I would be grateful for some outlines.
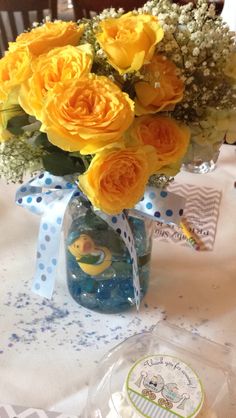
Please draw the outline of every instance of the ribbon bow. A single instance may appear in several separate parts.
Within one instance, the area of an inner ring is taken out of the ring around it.
[[[34,213],[42,215],[37,246],[37,252],[36,271],[32,286],[32,291],[44,297],[48,298],[52,297],[57,269],[60,242],[60,238],[64,215],[69,202],[73,196],[82,196],[87,200],[86,196],[78,189],[73,176],[63,176],[65,177],[54,176],[47,172],[40,174],[19,188],[16,194],[16,203]],[[183,211],[185,199],[172,193],[151,187],[147,187],[144,196],[134,209],[144,215],[163,222],[179,224]],[[137,258],[133,235],[125,212],[111,216],[99,211],[96,213],[105,220],[120,236],[123,240],[130,254],[133,271],[133,279],[134,293],[137,309],[139,308],[140,302],[140,288]]]

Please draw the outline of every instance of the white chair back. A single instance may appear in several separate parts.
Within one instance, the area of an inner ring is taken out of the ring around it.
[[[232,31],[236,31],[236,1],[234,0],[225,0],[224,2],[224,6],[221,15],[223,19],[229,26]]]

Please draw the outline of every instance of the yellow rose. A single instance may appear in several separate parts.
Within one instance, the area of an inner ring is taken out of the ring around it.
[[[96,37],[101,47],[107,54],[109,63],[122,74],[127,72],[138,71],[142,66],[150,61],[154,53],[155,46],[163,37],[163,31],[158,22],[157,18],[151,15],[145,14],[134,15],[130,12],[118,18],[114,18],[103,20],[100,24],[100,32],[97,33]]]
[[[170,165],[174,165],[182,159],[187,150],[190,138],[190,131],[187,126],[179,123],[170,117],[149,115],[144,115],[146,116],[137,117],[130,129],[130,135],[142,144],[149,145],[155,148],[157,160],[156,165],[156,172],[167,173],[166,170]]]
[[[8,52],[0,61],[0,101],[8,101],[12,103],[18,103],[18,95],[21,83],[28,79],[31,74],[31,61],[32,57],[29,52],[28,48],[20,48],[13,52]]]
[[[121,144],[121,138],[123,133],[132,123],[134,115],[134,104],[127,94],[122,92],[115,84],[106,77],[93,74],[87,78],[83,78],[73,81],[57,84],[53,90],[48,91],[45,104],[42,110],[42,131],[47,133],[50,142],[62,149],[68,151],[79,151],[83,154],[93,154],[100,150],[106,146]]]
[[[47,22],[44,24],[33,29],[29,32],[25,32],[21,34],[17,37],[16,42],[10,43],[10,50],[14,50],[22,46],[27,46],[32,54],[37,56],[47,52],[56,47],[68,45],[77,45],[82,34],[84,29],[83,25],[78,26],[75,22],[70,22],[57,21],[53,22]]]
[[[184,85],[181,79],[177,76],[176,72],[177,68],[175,64],[162,55],[155,55],[150,63],[142,70],[146,81],[140,81],[135,84],[136,97],[135,104],[135,115],[141,115],[150,113],[154,113],[165,110],[173,109],[174,105],[183,99]]]
[[[115,214],[120,212],[124,209],[133,208],[138,201],[142,198],[149,177],[153,172],[152,170],[155,163],[155,158],[152,147],[144,146],[140,147],[120,150],[116,149],[107,149],[96,155],[93,159],[88,169],[83,175],[79,176],[79,186],[86,195],[93,205],[108,214]]]
[[[8,121],[15,116],[18,116],[23,114],[24,113],[22,110],[19,106],[13,106],[8,103],[0,103],[0,142],[4,142],[12,138],[14,135],[10,133],[7,129]]]
[[[77,47],[69,45],[62,47],[55,48],[47,53],[40,56],[32,63],[32,70],[33,74],[31,78],[21,86],[19,98],[19,103],[26,113],[33,115],[40,120],[41,116],[41,112],[47,92],[53,88],[57,83],[79,78],[88,74],[91,68],[93,59],[93,53],[90,45],[87,44]]]
[[[232,53],[230,56],[224,69],[224,73],[229,77],[235,80],[236,80],[236,53]]]

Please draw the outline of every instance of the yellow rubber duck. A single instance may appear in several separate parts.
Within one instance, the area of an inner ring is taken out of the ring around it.
[[[95,276],[100,274],[108,268],[111,264],[112,260],[112,256],[110,251],[108,248],[101,246],[97,247],[91,237],[85,234],[81,234],[80,237],[75,240],[72,244],[67,247],[71,253],[76,259],[81,269],[86,273],[90,275]]]

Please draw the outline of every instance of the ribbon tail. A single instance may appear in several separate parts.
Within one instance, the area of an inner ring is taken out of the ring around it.
[[[131,259],[133,275],[134,296],[137,310],[139,311],[140,305],[140,299],[141,297],[140,284],[138,266],[137,255],[134,240],[133,234],[130,227],[128,220],[124,212],[120,214],[113,216],[107,215],[102,212],[98,211],[99,216],[106,221],[109,225],[111,227],[118,233],[124,242],[129,252]]]
[[[68,204],[75,191],[76,190],[64,190],[60,201],[51,205],[43,216],[40,223],[39,235],[37,247],[37,251],[36,272],[33,280],[32,289],[33,292],[41,296],[49,299],[52,297],[57,270],[61,233],[64,215]]]

